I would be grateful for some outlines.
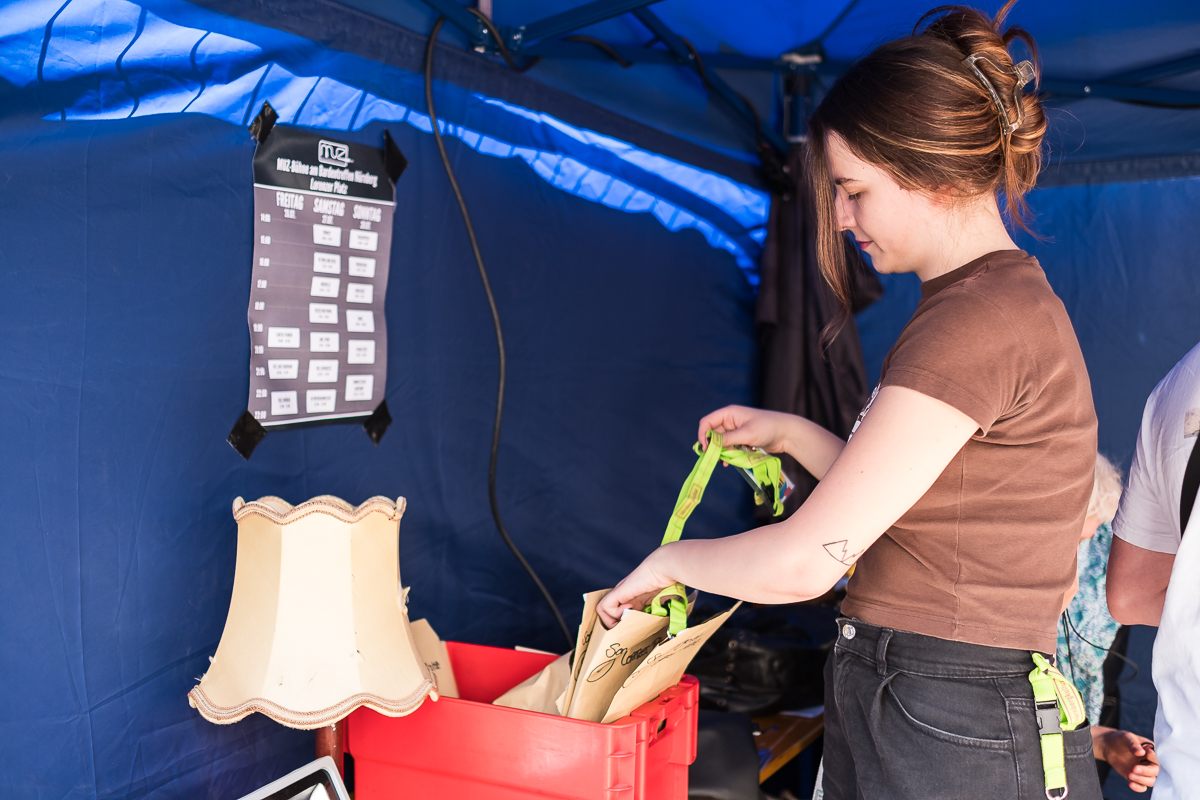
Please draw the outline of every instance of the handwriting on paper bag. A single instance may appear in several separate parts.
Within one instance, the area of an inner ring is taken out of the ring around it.
[[[614,643],[608,647],[605,654],[609,659],[595,667],[585,680],[590,683],[602,679],[619,660],[622,666],[627,666],[642,658],[660,643],[666,639],[666,636],[648,641],[643,647],[630,651],[618,643]]]
[[[685,641],[676,648],[652,655],[635,670],[624,683],[622,688],[626,688],[635,682],[655,664],[697,647],[708,637],[697,637]]]
[[[603,678],[611,669],[615,663],[617,659],[610,659],[596,667],[588,676],[585,680],[590,683],[597,681]]]

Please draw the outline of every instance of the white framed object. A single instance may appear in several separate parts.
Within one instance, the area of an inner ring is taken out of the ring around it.
[[[328,756],[324,756],[243,797],[239,800],[351,800],[332,758]]]

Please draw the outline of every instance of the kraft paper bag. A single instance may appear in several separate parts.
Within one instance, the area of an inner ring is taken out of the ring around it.
[[[669,638],[669,618],[628,610],[613,629],[605,629],[596,611],[597,603],[611,590],[602,590],[585,595],[584,615],[580,628],[579,641],[584,643],[586,650],[578,649],[572,673],[572,682],[556,704],[561,716],[598,722],[624,678],[652,651],[654,645]],[[687,599],[685,614],[690,614],[697,595],[692,593]],[[632,647],[620,644],[622,640],[635,642]]]
[[[577,655],[573,693],[569,703],[561,703],[559,708],[570,708],[563,716],[597,722],[604,716],[614,695],[623,682],[642,661],[653,652],[655,646],[668,639],[669,617],[631,610],[626,611],[619,622],[611,629],[605,629],[595,609],[595,604],[591,604],[591,629],[587,639],[587,651]],[[689,614],[697,596],[693,593],[687,599],[684,611]],[[596,605],[609,590],[604,590],[585,596],[589,600],[595,595]],[[586,615],[582,623],[588,624]]]
[[[556,699],[561,696],[571,674],[570,662],[573,651],[559,657],[540,672],[507,692],[493,702],[495,705],[559,715],[556,705]]]
[[[588,650],[582,657],[567,717],[599,723],[606,713],[616,692],[628,677],[659,643],[667,640],[669,618],[627,609],[620,621],[611,629],[606,630],[598,616],[594,619]]]
[[[686,629],[673,638],[658,645],[633,671],[616,692],[601,722],[610,723],[627,715],[635,709],[656,697],[663,691],[679,683],[692,659],[707,640],[742,603],[738,602],[732,608],[711,618],[703,623]]]
[[[738,606],[672,638],[668,637],[669,618],[628,610],[613,630],[604,629],[595,608],[608,590],[602,590],[584,595],[585,605],[577,640],[578,648],[558,658],[538,673],[502,695],[493,704],[595,722],[610,722],[625,716],[639,706],[652,700],[665,689],[678,683],[699,648]],[[695,598],[695,593],[688,598],[687,613],[691,611]]]
[[[433,676],[438,689],[439,696],[443,697],[458,698],[459,696],[454,675],[446,646],[440,639],[428,621],[422,619],[411,623],[410,626],[418,654]]]
[[[583,611],[580,625],[578,630],[576,646],[573,652],[576,654],[572,664],[567,684],[562,693],[556,700],[556,708],[559,716],[565,716],[569,707],[583,662],[589,647],[594,625],[598,618],[596,610],[599,602],[606,594],[606,589],[585,594]]]

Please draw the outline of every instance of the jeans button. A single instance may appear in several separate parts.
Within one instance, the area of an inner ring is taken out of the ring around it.
[[[853,625],[849,624],[845,624],[842,629],[843,636],[847,639],[852,639],[856,636],[856,631]]]

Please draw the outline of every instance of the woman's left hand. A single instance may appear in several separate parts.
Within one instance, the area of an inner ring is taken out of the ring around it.
[[[1158,761],[1152,740],[1137,735],[1128,731],[1100,728],[1097,733],[1099,747],[1095,748],[1120,776],[1129,782],[1130,789],[1136,792],[1143,792],[1154,786],[1159,770]]]
[[[620,619],[624,611],[631,608],[642,611],[662,589],[674,584],[675,580],[661,573],[655,562],[662,560],[662,555],[669,545],[657,549],[602,599],[597,607],[597,612],[606,628],[612,628]]]

